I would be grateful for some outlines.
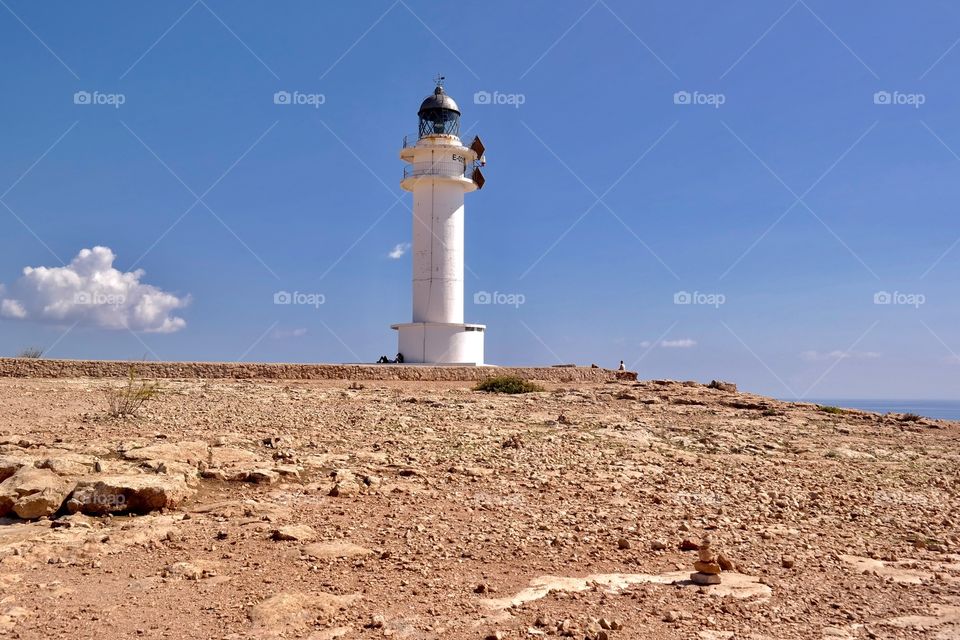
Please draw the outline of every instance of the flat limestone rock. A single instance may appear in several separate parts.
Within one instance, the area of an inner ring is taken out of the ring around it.
[[[905,629],[925,630],[948,625],[960,626],[960,606],[942,605],[934,605],[930,615],[914,615],[885,619],[882,624]],[[946,638],[955,636],[942,636]]]
[[[91,455],[80,454],[69,452],[65,452],[48,456],[39,461],[36,466],[50,470],[60,475],[84,475],[93,471],[96,463],[96,458]]]
[[[922,584],[924,580],[932,579],[932,574],[926,572],[892,566],[880,560],[850,555],[840,555],[841,559],[859,573],[874,572],[884,578],[890,578],[899,583],[906,584]]]
[[[307,525],[287,525],[273,530],[272,535],[272,539],[280,541],[295,541],[308,542],[316,539],[317,535],[313,528]]]
[[[324,543],[316,543],[308,545],[303,549],[303,554],[320,559],[332,559],[353,557],[367,555],[371,555],[373,551],[364,547],[347,542],[326,542]]]
[[[176,443],[165,443],[132,449],[125,452],[124,457],[130,460],[145,461],[153,460],[167,462],[177,462],[197,466],[202,462],[207,463],[209,448],[206,442],[198,441],[187,441]]]
[[[238,468],[250,469],[266,465],[267,463],[260,455],[240,447],[226,446],[219,447],[213,447],[210,451],[210,466],[214,468]]]
[[[207,513],[226,518],[254,518],[260,521],[278,522],[287,521],[292,518],[292,510],[287,506],[270,502],[253,500],[232,500],[198,505],[190,509],[190,513]]]
[[[319,616],[331,616],[343,609],[347,608],[359,599],[359,595],[341,596],[322,592],[315,594],[291,593],[282,593],[269,597],[253,607],[249,615],[251,622],[258,637],[290,636],[304,630],[313,625]]]
[[[481,601],[484,605],[491,609],[502,610],[540,599],[554,591],[579,592],[591,589],[596,585],[604,587],[611,593],[620,593],[632,585],[645,583],[667,585],[689,582],[691,573],[683,571],[677,571],[660,574],[594,574],[581,578],[549,576],[541,576],[530,581],[530,586],[511,596]],[[707,592],[710,596],[724,597],[728,596],[740,599],[754,598],[763,599],[769,598],[772,592],[769,586],[760,583],[758,578],[734,572],[724,575],[722,584],[714,585]]]
[[[21,458],[0,455],[0,482],[4,481],[18,471],[22,467],[28,465],[28,461]]]
[[[174,563],[166,567],[163,573],[165,577],[177,579],[190,580],[198,580],[216,575],[216,564],[209,561],[199,560],[195,561],[183,561]]]
[[[196,491],[188,486],[184,479],[178,476],[140,474],[132,475],[96,476],[80,480],[67,503],[68,510],[72,513],[80,512],[87,514],[121,513],[125,512],[144,513],[160,509],[177,507]]]
[[[73,483],[59,476],[50,470],[31,467],[23,467],[0,484],[0,517],[12,512],[18,517],[24,519],[34,519],[51,515],[59,509],[73,488]]]
[[[693,583],[704,586],[709,585],[718,585],[722,582],[720,575],[716,573],[707,573],[698,571],[690,574],[690,579]]]

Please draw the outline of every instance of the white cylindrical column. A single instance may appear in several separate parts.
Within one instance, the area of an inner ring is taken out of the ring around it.
[[[413,268],[413,322],[462,323],[464,319],[464,191],[459,181],[445,180],[439,176],[432,179],[420,181],[413,190],[413,223],[412,246]]]
[[[466,148],[459,138],[459,108],[438,83],[433,93],[424,100],[418,112],[419,133],[415,143],[405,138],[399,157],[407,164],[400,187],[413,193],[412,266],[412,287],[413,291],[412,322],[391,325],[398,333],[399,352],[407,363],[467,364],[482,365],[484,361],[484,325],[464,323],[464,207],[465,193],[481,188],[485,180],[475,167],[482,162],[483,146],[478,137]]]

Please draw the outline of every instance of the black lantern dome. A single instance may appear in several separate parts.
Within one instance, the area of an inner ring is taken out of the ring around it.
[[[419,137],[437,134],[442,134],[459,136],[460,109],[454,100],[444,92],[442,85],[438,84],[433,93],[423,101],[418,112],[419,120]]]

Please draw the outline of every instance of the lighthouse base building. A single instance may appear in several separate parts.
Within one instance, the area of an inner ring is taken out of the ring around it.
[[[472,365],[484,365],[484,336],[485,326],[477,324],[411,323],[390,325],[399,332],[399,352],[403,355],[405,363],[463,364]]]
[[[483,365],[485,325],[464,323],[464,195],[479,189],[485,184],[480,168],[485,162],[483,154],[484,148],[478,137],[467,147],[459,139],[460,109],[439,82],[434,93],[422,102],[419,112],[419,137],[414,143],[405,140],[400,156],[407,164],[400,187],[413,193],[412,257],[413,261],[413,322],[391,325],[398,333],[399,352],[406,363],[461,364]]]

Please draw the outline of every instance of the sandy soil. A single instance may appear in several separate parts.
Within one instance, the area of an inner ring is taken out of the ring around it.
[[[0,384],[0,469],[14,474],[0,488],[0,507],[15,478],[37,478],[57,512],[38,519],[0,518],[0,637],[21,638],[509,638],[960,638],[960,424],[854,412],[832,413],[815,407],[670,381],[554,384],[541,393],[505,397],[471,391],[468,383],[363,382],[359,389],[344,381],[162,381],[163,392],[134,418],[105,418],[105,390],[121,384],[114,380],[1,379]],[[706,534],[734,564],[716,587],[690,584],[697,544]],[[22,513],[45,502],[17,502]]]

